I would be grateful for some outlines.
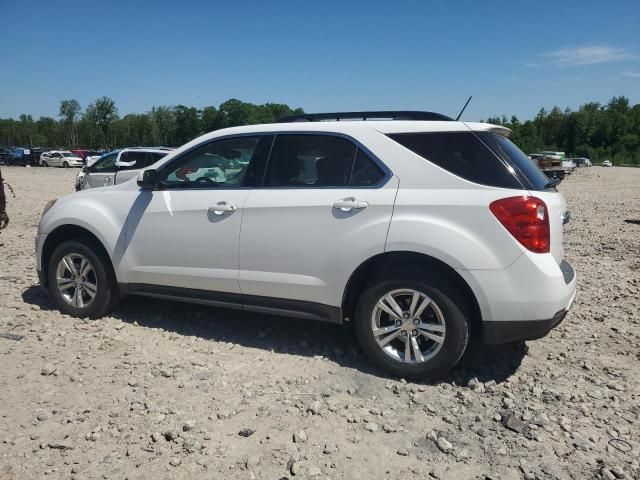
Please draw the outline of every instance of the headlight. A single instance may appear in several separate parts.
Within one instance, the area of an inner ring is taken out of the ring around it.
[[[42,215],[43,217],[52,206],[56,203],[57,199],[53,199],[55,200],[51,200],[46,204],[42,213]]]

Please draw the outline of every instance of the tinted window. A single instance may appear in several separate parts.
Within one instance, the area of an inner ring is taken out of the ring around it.
[[[362,150],[358,149],[354,163],[352,172],[350,186],[371,186],[375,185],[383,179],[384,173],[381,168],[376,165]]]
[[[118,152],[114,152],[104,156],[97,160],[95,164],[88,168],[90,172],[115,172],[116,169],[115,164],[118,154]]]
[[[152,164],[155,163],[166,156],[168,152],[166,153],[159,153],[155,152],[151,154],[152,156]]]
[[[437,133],[425,133],[393,134],[389,136],[394,140],[422,157],[456,175],[475,183],[497,187],[515,189],[522,189],[522,186],[514,174],[504,162],[500,159],[477,137],[471,132],[439,132]]]
[[[477,132],[478,136],[505,162],[512,166],[521,180],[528,189],[535,190],[544,190],[550,181],[542,171],[541,171],[536,162],[533,161],[513,143],[507,138],[501,135],[490,132]]]
[[[346,139],[327,135],[278,135],[274,143],[264,184],[269,187],[343,187],[348,185],[351,170],[356,152],[356,146]]]
[[[129,151],[123,153],[119,161],[118,170],[124,170],[139,169],[144,168],[150,164],[150,155],[148,152],[138,151]]]
[[[252,186],[260,176],[258,172],[264,165],[274,136],[242,136],[213,141],[196,148],[173,161],[160,172],[161,185],[167,188],[207,188],[224,186],[231,187]]]

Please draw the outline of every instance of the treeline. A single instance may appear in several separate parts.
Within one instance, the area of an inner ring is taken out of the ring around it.
[[[107,97],[102,97],[87,106],[83,113],[78,100],[63,100],[60,105],[59,118],[41,117],[36,121],[31,115],[22,114],[18,119],[0,119],[0,145],[11,146],[66,148],[110,148],[132,146],[179,146],[202,134],[226,127],[273,122],[287,115],[304,112],[301,108],[293,109],[286,105],[270,103],[259,105],[231,99],[217,106],[209,106],[199,109],[182,105],[153,107],[150,111],[140,114],[130,114],[120,117],[115,102]]]
[[[34,120],[31,115],[21,115],[19,119],[0,119],[0,146],[36,146],[56,148],[107,148],[131,146],[179,146],[204,133],[231,126],[273,122],[288,114],[303,113],[301,108],[292,109],[288,105],[268,103],[259,105],[231,99],[217,106],[210,106],[200,109],[183,105],[154,107],[146,113],[119,116],[115,101],[103,96],[87,106],[83,111],[77,100],[62,100],[58,118],[44,117]],[[528,154],[543,150],[565,151],[569,156],[587,157],[596,162],[608,159],[616,163],[640,164],[640,104],[632,106],[626,96],[614,97],[604,105],[595,102],[584,104],[576,111],[555,107],[548,111],[542,108],[534,119],[521,122],[516,116],[487,118],[486,122],[504,125],[511,129],[514,142]]]
[[[595,102],[584,104],[575,112],[568,108],[563,111],[556,106],[550,112],[542,108],[533,120],[522,122],[513,115],[509,121],[506,117],[490,117],[487,122],[506,126],[512,130],[512,140],[527,154],[542,150],[563,151],[573,157],[586,157],[596,162],[607,160],[617,163],[640,165],[640,103],[632,106],[626,96],[614,97],[604,105]]]

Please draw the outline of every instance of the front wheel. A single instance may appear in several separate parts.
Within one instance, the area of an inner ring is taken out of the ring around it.
[[[91,242],[67,241],[58,246],[54,251],[50,259],[48,270],[48,282],[51,293],[60,310],[66,314],[78,317],[98,318],[104,315],[114,308],[118,298],[117,288],[114,276],[106,259],[99,252]]]
[[[48,167],[48,163],[46,161],[42,161],[42,166],[44,167]]]
[[[397,377],[420,380],[431,380],[441,377],[457,364],[465,351],[469,338],[469,322],[458,305],[463,304],[455,289],[445,281],[430,280],[417,273],[400,273],[387,278],[372,282],[364,291],[356,308],[355,325],[359,342],[367,355],[378,367]]]
[[[63,166],[65,169],[69,167],[69,163],[66,161],[64,161],[63,164]]]

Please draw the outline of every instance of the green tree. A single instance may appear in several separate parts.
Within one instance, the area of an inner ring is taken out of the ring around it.
[[[78,146],[78,141],[76,125],[76,121],[80,114],[81,110],[80,103],[74,99],[60,101],[59,113],[59,117],[61,117],[66,127],[68,144],[71,146]]]

